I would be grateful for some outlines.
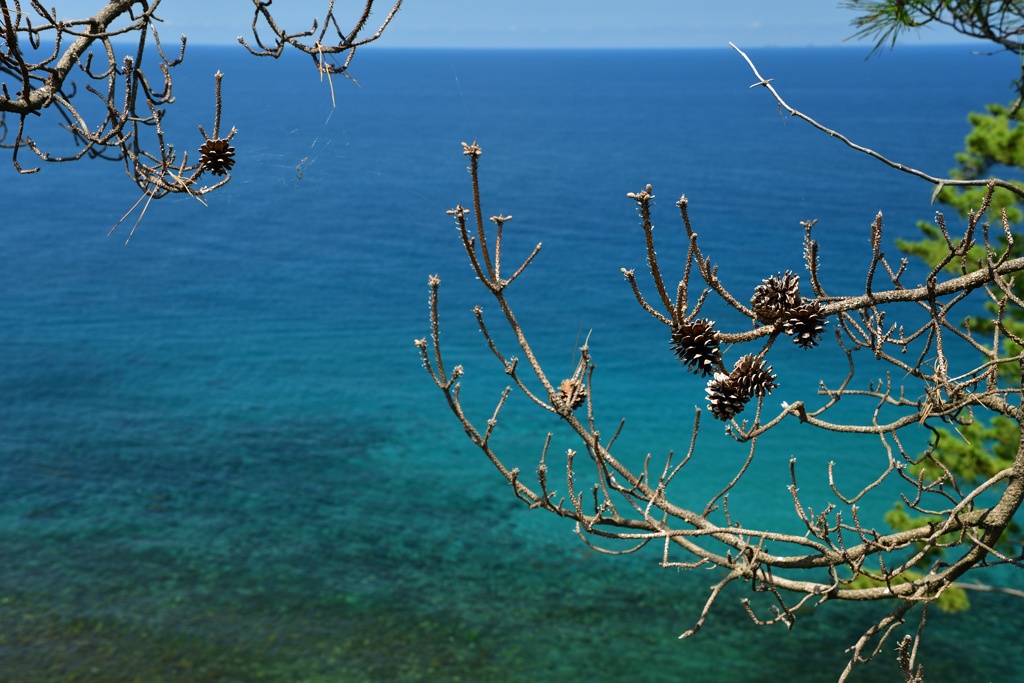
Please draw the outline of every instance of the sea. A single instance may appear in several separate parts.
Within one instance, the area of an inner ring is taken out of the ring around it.
[[[234,127],[237,161],[229,185],[203,198],[172,196],[146,204],[119,162],[94,159],[47,165],[31,176],[0,165],[0,681],[8,683],[120,681],[354,682],[391,681],[835,681],[857,639],[887,606],[827,603],[799,611],[794,625],[757,626],[742,606],[769,620],[774,599],[749,584],[732,585],[719,597],[699,634],[680,639],[696,622],[720,572],[662,566],[661,546],[618,555],[623,546],[583,543],[572,523],[526,506],[468,438],[421,362],[414,340],[430,337],[428,277],[440,276],[440,335],[446,366],[463,365],[462,397],[467,417],[482,429],[510,380],[487,346],[472,311],[478,304],[504,355],[519,356],[496,303],[474,275],[448,210],[474,202],[462,142],[479,142],[483,216],[511,215],[503,236],[503,264],[509,273],[540,243],[540,253],[508,290],[509,301],[541,363],[556,381],[572,375],[584,339],[592,352],[594,416],[607,437],[624,421],[615,452],[635,466],[686,454],[706,385],[673,358],[666,328],[639,307],[620,269],[635,269],[643,292],[656,301],[635,203],[626,196],[652,184],[657,258],[672,291],[685,269],[687,242],[676,201],[685,195],[702,251],[742,302],[764,278],[792,269],[808,295],[801,222],[815,219],[823,286],[834,295],[864,292],[872,221],[883,212],[882,251],[898,264],[897,239],[918,236],[917,222],[934,218],[930,184],[886,166],[782,110],[734,50],[415,50],[360,48],[347,76],[323,77],[310,57],[252,58],[239,47],[188,47],[165,118],[165,140],[193,160],[214,115],[214,73],[223,72],[223,130]],[[864,47],[751,49],[746,52],[787,103],[860,145],[932,175],[947,174],[968,130],[967,113],[1011,99],[1018,58],[977,54],[978,46],[900,46],[874,57]],[[727,501],[733,523],[800,532],[791,493],[791,459],[803,505],[818,512],[837,499],[827,486],[829,461],[845,496],[879,476],[888,459],[878,437],[833,435],[786,421],[758,442],[750,467]],[[929,611],[919,654],[928,683],[1017,680],[1024,665],[1020,599],[974,592],[966,613]],[[565,452],[575,444],[555,417],[514,392],[496,420],[494,449],[532,484],[548,433],[551,489],[566,495]],[[751,447],[731,441],[705,410],[693,455],[674,483],[674,502],[699,510],[739,472]],[[768,354],[780,385],[765,404],[816,400],[819,380],[834,386],[847,370],[830,328],[820,348],[805,351],[781,341]],[[867,683],[900,679],[892,639],[849,680]],[[899,489],[888,481],[860,504],[860,521],[880,530]],[[72,149],[52,111],[26,124],[35,141],[56,151]],[[750,328],[712,294],[701,312],[732,332]],[[851,401],[835,408],[836,421],[869,421],[874,406]],[[1020,573],[985,571],[979,581],[1021,589]],[[886,369],[867,362],[855,382],[884,380]],[[575,484],[583,492],[595,481],[591,466],[580,466]],[[925,448],[921,430],[904,438],[908,456]],[[904,281],[920,283],[924,270],[911,261]],[[919,610],[895,634],[916,634]],[[729,348],[727,359],[760,349]]]

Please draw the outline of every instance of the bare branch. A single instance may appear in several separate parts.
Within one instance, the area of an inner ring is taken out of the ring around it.
[[[645,295],[633,269],[621,270],[641,310],[668,328],[669,345],[682,367],[705,383],[708,411],[736,441],[748,444],[746,456],[710,499],[698,500],[679,474],[700,458],[718,456],[698,451],[701,409],[696,412],[685,456],[676,463],[670,451],[660,469],[617,446],[622,420],[605,443],[595,413],[594,361],[587,343],[574,373],[555,387],[537,357],[506,294],[508,285],[534,263],[532,254],[509,280],[501,277],[502,254],[510,238],[502,232],[508,216],[495,216],[493,233],[481,221],[479,145],[468,145],[476,226],[470,228],[461,207],[453,211],[472,270],[502,311],[503,321],[525,363],[500,350],[478,307],[475,319],[499,366],[548,421],[554,412],[578,445],[566,450],[565,481],[568,504],[555,503],[548,479],[548,435],[537,471],[539,495],[521,481],[510,454],[494,452],[490,438],[509,393],[503,393],[482,435],[462,409],[457,388],[443,375],[437,329],[434,360],[426,352],[426,339],[417,342],[425,364],[465,431],[510,483],[519,499],[573,521],[576,532],[587,545],[606,554],[636,553],[656,540],[661,547],[660,565],[680,569],[716,567],[721,570],[694,625],[681,637],[696,635],[728,585],[741,579],[771,600],[767,612],[745,599],[742,605],[756,625],[793,627],[805,606],[826,601],[885,601],[891,612],[868,627],[853,645],[843,681],[856,665],[878,656],[913,607],[923,605],[917,636],[899,640],[899,667],[908,683],[921,680],[917,649],[929,604],[971,584],[963,578],[977,568],[993,565],[1024,566],[1024,558],[1011,556],[1000,543],[1024,500],[1024,441],[1020,431],[1022,385],[998,370],[1020,361],[1024,353],[1004,350],[1001,340],[1024,341],[1007,316],[1023,303],[1011,280],[1024,269],[1024,258],[1012,258],[981,222],[995,188],[1009,185],[1000,179],[970,183],[987,187],[983,199],[955,240],[941,213],[935,219],[948,251],[917,288],[902,283],[906,262],[896,266],[885,258],[883,214],[876,214],[867,234],[872,255],[863,265],[863,290],[827,295],[820,282],[819,245],[810,235],[815,221],[804,221],[803,257],[810,277],[810,297],[800,290],[800,277],[789,271],[765,277],[753,292],[735,292],[724,283],[713,255],[703,252],[684,197],[677,204],[686,241],[680,277],[669,274],[655,244],[652,187],[627,195],[637,204],[654,294]],[[879,456],[858,460],[858,486],[843,482],[844,469],[813,452],[802,456],[821,463],[827,502],[816,512],[798,487],[796,457],[790,461],[790,495],[801,534],[766,527],[757,519],[739,519],[734,499],[743,493],[763,436],[796,417],[801,429],[819,430],[825,454],[829,433],[877,435]],[[972,424],[982,414],[1008,419],[1017,426],[1014,455],[973,478],[946,464],[936,452],[937,441]],[[828,324],[840,354],[839,376],[824,376],[816,392],[773,409],[770,396],[786,378],[768,362],[785,338],[810,355],[829,340],[824,331]],[[895,530],[872,527],[859,505],[867,495],[897,488],[896,500],[920,517]],[[760,81],[790,113],[901,171],[944,185],[956,182],[927,176],[858,146],[786,105],[744,54]],[[732,330],[700,314],[706,302],[715,299],[745,319]],[[992,331],[981,335],[956,321],[986,305],[993,311]],[[924,455],[910,456],[904,444],[924,433],[934,436]],[[436,329],[437,308],[432,297],[430,318]],[[667,283],[678,277],[674,297]],[[840,417],[835,407],[841,403],[849,407]],[[1013,239],[1004,218],[1003,236]]]

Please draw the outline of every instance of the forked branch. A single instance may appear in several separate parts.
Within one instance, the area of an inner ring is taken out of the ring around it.
[[[940,464],[913,474],[930,453],[915,458],[903,445],[924,427],[938,439],[940,425],[961,427],[990,414],[1020,423],[1021,377],[1009,378],[1000,369],[1022,356],[954,321],[988,302],[997,302],[993,328],[1006,337],[1012,333],[1004,321],[1018,301],[1008,283],[1013,274],[1024,269],[1024,259],[1013,259],[981,223],[984,205],[969,217],[960,241],[947,238],[951,256],[928,273],[924,285],[911,288],[900,282],[907,263],[891,264],[883,254],[884,222],[879,212],[867,231],[872,257],[864,263],[864,291],[827,295],[818,278],[822,265],[812,231],[816,221],[806,221],[803,259],[811,281],[810,294],[801,291],[800,276],[791,271],[767,275],[751,293],[729,287],[713,254],[704,251],[684,197],[677,203],[686,245],[676,286],[658,257],[653,228],[651,184],[627,195],[637,206],[653,294],[649,297],[634,268],[622,270],[641,309],[663,326],[682,371],[701,376],[709,412],[737,442],[747,443],[747,456],[709,499],[695,498],[690,487],[670,486],[684,468],[705,455],[696,447],[702,412],[698,409],[684,459],[675,463],[671,452],[661,462],[604,440],[594,412],[594,359],[587,343],[573,375],[559,381],[542,366],[505,292],[534,262],[539,244],[508,279],[501,276],[507,215],[482,221],[479,175],[480,146],[463,145],[469,157],[475,224],[462,204],[451,210],[472,270],[501,311],[502,324],[512,333],[513,350],[505,350],[477,306],[476,321],[501,369],[543,414],[555,413],[578,446],[565,452],[563,494],[555,483],[551,433],[544,440],[535,482],[529,482],[513,464],[521,454],[498,452],[492,440],[510,391],[500,393],[482,431],[460,395],[466,376],[461,365],[448,374],[439,332],[438,279],[431,277],[430,338],[417,340],[421,359],[470,439],[483,451],[524,503],[571,520],[587,545],[613,553],[636,552],[656,540],[664,567],[722,569],[701,613],[683,638],[697,633],[727,585],[741,579],[765,595],[766,605],[744,602],[754,624],[795,626],[800,614],[825,601],[890,601],[892,612],[867,628],[853,648],[844,679],[855,664],[876,656],[914,608],[937,601],[976,567],[1016,561],[996,548],[1024,499],[1024,443],[1019,438],[1012,462],[975,486]],[[790,466],[793,516],[806,533],[796,534],[739,518],[730,508],[767,432],[794,419],[821,433],[874,433],[884,456],[866,485],[848,492],[834,464],[828,464],[827,488],[835,497],[817,513],[801,498],[795,457]],[[792,343],[810,355],[828,341],[827,328],[845,360],[838,377],[823,375],[820,390],[773,412],[765,399],[786,379],[786,368],[768,365],[775,344]],[[884,533],[864,521],[858,501],[884,485],[899,486],[904,507],[923,516],[919,526]],[[936,184],[948,182],[897,164],[832,132],[785,104],[768,81],[757,76],[784,108],[853,148]],[[908,681],[915,680],[918,634],[900,641],[900,667]],[[705,313],[713,299],[747,321],[736,329],[723,329]],[[831,417],[838,402],[863,406],[863,420],[854,423]],[[1003,181],[987,179],[985,205]],[[980,246],[980,260],[968,262],[967,244]],[[877,378],[877,362],[892,368],[882,381]],[[960,262],[960,273],[949,274],[943,266]],[[949,235],[943,215],[936,222]]]
[[[143,193],[133,209],[170,194],[187,194],[199,199],[229,182],[236,155],[231,143],[235,129],[222,133],[221,73],[216,73],[212,134],[200,127],[195,143],[179,146],[166,139],[164,124],[174,102],[172,72],[185,58],[186,39],[183,35],[167,51],[159,33],[161,0],[107,0],[96,13],[82,17],[48,8],[38,1],[0,0],[0,146],[10,150],[13,165],[21,174],[37,173],[41,167],[34,162],[63,163],[95,158],[123,161],[125,172]],[[378,39],[400,8],[401,0],[394,2],[374,33],[366,30],[375,0],[366,0],[352,27],[343,32],[332,0],[321,23],[314,21],[311,31],[289,34],[279,27],[270,9],[271,0],[255,0],[253,28],[259,50],[249,49],[256,54],[278,57],[287,45],[313,55],[320,73],[342,73],[349,66],[356,48]],[[53,121],[67,132],[64,142],[42,141],[31,133],[40,120]],[[275,37],[269,48],[256,32],[262,19]],[[336,55],[344,57],[342,65],[330,61]]]

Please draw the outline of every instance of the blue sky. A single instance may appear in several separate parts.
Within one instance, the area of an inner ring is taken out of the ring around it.
[[[378,45],[397,47],[539,47],[563,48],[588,47],[726,47],[730,40],[743,47],[840,45],[853,32],[849,23],[854,13],[840,8],[838,0],[719,0],[711,2],[692,0],[405,0],[405,5]],[[185,33],[193,43],[231,43],[240,35],[248,35],[252,14],[250,0],[164,0],[159,13],[166,21],[164,32],[174,35]],[[282,24],[294,31],[308,29],[311,19],[326,8],[328,0],[278,0],[273,6]],[[904,40],[904,44],[930,44],[965,41],[951,31],[927,29]],[[337,0],[337,7],[360,6],[359,0]],[[386,0],[377,0],[382,5],[378,17],[384,16]]]

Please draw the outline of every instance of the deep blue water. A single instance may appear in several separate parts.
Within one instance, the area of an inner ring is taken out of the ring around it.
[[[818,218],[825,286],[837,293],[862,290],[870,221],[882,209],[889,239],[915,235],[914,221],[931,218],[930,187],[856,154],[780,111],[733,51],[524,52],[363,50],[351,68],[358,85],[336,78],[337,107],[307,60],[260,61],[228,49],[199,48],[178,71],[168,138],[198,147],[197,123],[211,126],[213,71],[224,70],[225,125],[238,127],[234,180],[203,206],[187,196],[153,203],[127,246],[132,221],[106,234],[139,195],[116,165],[92,162],[50,167],[29,178],[2,167],[5,214],[0,243],[0,681],[767,680],[834,681],[847,648],[879,609],[829,605],[800,619],[792,632],[754,627],[740,607],[741,592],[725,597],[697,638],[676,640],[698,616],[712,575],[660,569],[658,550],[619,558],[596,555],[575,538],[570,526],[525,509],[467,440],[420,365],[413,340],[427,335],[426,276],[440,273],[448,362],[465,364],[468,406],[483,421],[505,379],[479,338],[471,308],[497,313],[474,280],[446,210],[472,201],[460,141],[481,142],[485,213],[515,215],[505,236],[510,259],[543,241],[544,251],[510,294],[545,363],[570,373],[579,330],[590,331],[606,430],[627,417],[620,448],[637,456],[684,449],[704,382],[678,370],[660,327],[637,307],[618,269],[644,270],[645,252],[629,192],[654,184],[660,256],[678,274],[684,247],[675,200],[685,193],[705,251],[721,263],[724,281],[741,293],[781,269],[802,269],[800,220]],[[936,175],[947,171],[966,131],[966,112],[1009,97],[1013,61],[971,55],[966,48],[906,48],[866,62],[864,49],[751,50],[751,56],[791,104],[862,144]],[[795,521],[788,492],[788,458],[796,454],[810,497],[822,507],[824,463],[834,459],[851,480],[866,479],[885,458],[872,439],[829,440],[788,425],[762,444],[753,470],[733,503],[734,514],[786,527]],[[1012,680],[1024,662],[1013,641],[1021,626],[1017,605],[981,595],[966,619],[932,615],[924,653],[929,681]],[[514,401],[498,431],[511,463],[532,472],[551,421]],[[698,494],[722,487],[746,454],[712,428],[686,479]],[[782,385],[774,396],[791,401],[814,389],[833,353],[779,348],[772,355]],[[896,669],[887,655],[853,680],[894,681]],[[37,139],[60,140],[41,127]]]

